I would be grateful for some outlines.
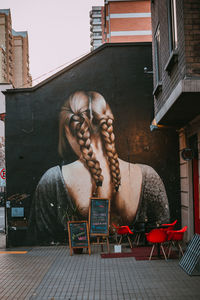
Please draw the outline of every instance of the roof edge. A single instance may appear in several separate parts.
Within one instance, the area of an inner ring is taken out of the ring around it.
[[[13,28],[12,31],[12,35],[14,36],[27,37],[28,36],[28,32],[26,31],[15,31]]]
[[[152,44],[151,42],[125,42],[123,43],[105,43],[96,49],[91,52],[90,52],[66,67],[59,71],[54,74],[46,79],[42,81],[36,85],[32,87],[28,88],[19,88],[9,89],[4,92],[4,94],[14,93],[19,92],[30,92],[34,91],[48,83],[57,77],[68,71],[85,60],[91,57],[100,52],[106,48],[116,47],[133,46],[148,46]]]
[[[10,8],[8,9],[0,9],[0,13],[2,14],[6,14],[7,16],[11,15],[11,13]]]

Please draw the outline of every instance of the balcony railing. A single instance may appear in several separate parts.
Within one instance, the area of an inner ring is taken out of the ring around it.
[[[91,21],[90,19],[90,24],[93,25],[101,25],[102,23],[102,21],[100,20],[92,19]]]

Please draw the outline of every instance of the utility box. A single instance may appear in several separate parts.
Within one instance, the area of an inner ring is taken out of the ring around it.
[[[121,249],[122,251],[122,246],[120,245],[114,245],[114,252],[117,253],[121,253],[122,252]]]

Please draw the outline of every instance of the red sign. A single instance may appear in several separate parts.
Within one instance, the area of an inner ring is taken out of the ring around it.
[[[7,114],[3,113],[0,113],[0,119],[1,121],[5,121],[5,115]]]
[[[1,169],[0,174],[0,175],[2,179],[6,179],[6,173],[5,169]]]

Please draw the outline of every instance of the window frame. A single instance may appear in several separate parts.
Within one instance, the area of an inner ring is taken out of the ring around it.
[[[169,48],[170,54],[174,51],[178,50],[177,49],[178,44],[177,33],[177,15],[176,4],[176,0],[167,0],[168,18],[168,25],[169,43]]]
[[[158,25],[155,32],[154,37],[154,51],[155,67],[155,83],[158,84],[161,80],[161,75],[162,77],[161,70],[161,63],[160,58],[161,54],[160,43],[160,24],[158,24]]]
[[[161,53],[161,43],[160,24],[158,24],[155,31],[153,40],[154,42],[154,69],[155,67],[154,75],[155,73],[154,80],[155,84],[154,85],[153,95],[156,97],[159,95],[162,90],[162,72]]]

